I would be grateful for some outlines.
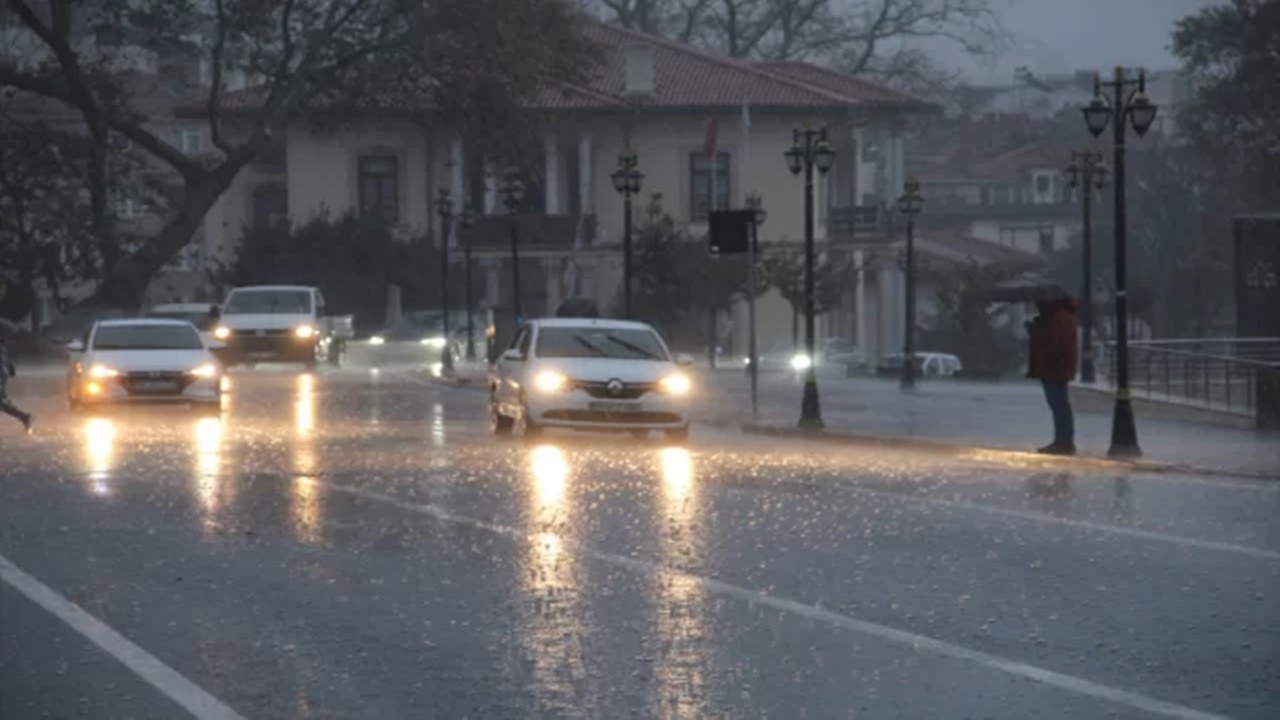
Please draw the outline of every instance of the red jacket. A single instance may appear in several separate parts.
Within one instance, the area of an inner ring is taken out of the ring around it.
[[[1030,358],[1028,376],[1048,382],[1067,383],[1075,378],[1077,371],[1078,343],[1076,327],[1074,302],[1067,300],[1042,304],[1039,315],[1030,325]]]

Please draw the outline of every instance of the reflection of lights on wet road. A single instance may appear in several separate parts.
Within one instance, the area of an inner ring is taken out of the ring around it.
[[[444,406],[440,403],[436,403],[432,405],[430,427],[432,444],[436,447],[443,447],[445,443],[445,427]]]
[[[297,536],[302,542],[315,543],[320,540],[321,504],[318,486],[314,480],[308,477],[295,477],[292,483],[291,492],[291,511]]]
[[[89,467],[89,476],[94,494],[103,496],[111,494],[111,488],[107,482],[113,469],[114,447],[116,428],[110,420],[95,417],[87,422],[85,428],[85,447],[86,457]]]
[[[221,483],[220,477],[223,424],[221,420],[216,418],[203,418],[197,421],[195,428],[196,452],[196,493],[206,525],[210,525],[220,505]]]
[[[694,478],[692,459],[688,451],[682,448],[664,448],[660,454],[660,459],[665,497],[671,502],[684,503],[689,497],[692,490]]]
[[[298,434],[303,435],[309,434],[315,429],[314,378],[311,374],[302,374],[297,377],[296,386],[295,415],[295,428]]]
[[[563,503],[569,472],[569,466],[562,451],[554,446],[544,445],[534,449],[531,454],[531,465],[533,477],[535,498],[540,510],[556,510]]]

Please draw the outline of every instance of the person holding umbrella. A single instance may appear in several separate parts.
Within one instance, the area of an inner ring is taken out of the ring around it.
[[[33,419],[31,414],[23,411],[11,402],[7,395],[7,384],[10,377],[16,376],[16,369],[8,354],[7,341],[10,334],[16,334],[19,327],[0,317],[0,411],[20,421],[29,435],[32,431]]]
[[[1039,449],[1040,454],[1074,455],[1076,451],[1074,436],[1074,418],[1069,397],[1069,383],[1076,377],[1078,348],[1075,313],[1076,305],[1074,299],[1064,293],[1062,296],[1036,300],[1038,316],[1026,324],[1029,335],[1029,358],[1028,377],[1040,380],[1053,418],[1054,434],[1053,442]]]

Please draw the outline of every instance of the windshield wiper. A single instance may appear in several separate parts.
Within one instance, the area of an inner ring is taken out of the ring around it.
[[[572,337],[574,341],[592,351],[598,356],[603,357],[609,357],[608,353],[585,338],[579,335],[573,335]]]
[[[612,335],[605,335],[607,339],[647,359],[660,359],[657,355],[635,344]]]

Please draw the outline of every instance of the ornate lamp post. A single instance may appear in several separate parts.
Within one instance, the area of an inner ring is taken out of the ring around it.
[[[1129,388],[1126,264],[1127,238],[1125,188],[1126,123],[1141,137],[1147,132],[1155,120],[1157,109],[1145,94],[1145,71],[1140,71],[1135,79],[1127,78],[1124,68],[1116,66],[1112,81],[1105,82],[1095,75],[1093,100],[1082,110],[1087,127],[1094,137],[1100,137],[1110,125],[1113,139],[1115,265],[1115,316],[1117,343],[1117,393],[1113,417],[1112,436],[1109,454],[1114,457],[1137,457],[1142,454],[1138,441]]]
[[[460,220],[461,229],[460,238],[463,247],[465,271],[466,275],[464,285],[466,316],[466,358],[469,363],[473,363],[476,359],[474,337],[473,269],[472,260],[472,232],[477,222],[477,214],[472,206],[469,204],[464,207]]]
[[[1064,170],[1070,188],[1082,188],[1082,223],[1083,229],[1082,252],[1082,271],[1081,312],[1082,344],[1080,377],[1083,382],[1096,383],[1096,370],[1093,349],[1092,268],[1093,226],[1092,217],[1092,201],[1095,190],[1100,190],[1105,186],[1109,170],[1102,160],[1101,153],[1087,150],[1072,151],[1070,164]]]
[[[897,200],[897,208],[906,218],[906,247],[904,268],[905,280],[905,315],[903,361],[903,367],[900,379],[900,388],[906,392],[915,389],[914,337],[915,321],[915,295],[914,218],[922,211],[924,202],[918,181],[910,180],[904,184],[904,192]]]
[[[512,261],[512,306],[514,318],[518,326],[522,320],[519,263],[519,253],[518,220],[516,212],[525,197],[525,185],[519,178],[519,170],[515,168],[508,168],[505,172],[501,190],[510,219],[511,263]]]
[[[624,197],[624,230],[623,243],[624,265],[623,269],[624,283],[624,318],[632,319],[632,197],[640,192],[644,174],[637,169],[638,157],[634,150],[629,150],[618,156],[618,169],[611,174],[614,189]]]
[[[784,154],[788,169],[795,175],[804,174],[805,282],[805,337],[806,353],[809,360],[805,375],[799,426],[806,429],[821,429],[824,425],[821,414],[816,377],[815,333],[815,260],[814,215],[814,170],[824,174],[834,165],[835,153],[827,139],[827,130],[825,126],[815,130],[808,127],[793,130],[793,144]]]
[[[454,217],[453,203],[448,189],[440,188],[436,211],[440,218],[441,230],[441,268],[440,272],[442,315],[444,345],[441,358],[441,370],[444,375],[452,375],[454,368],[451,346],[449,294],[449,253],[450,233]]]
[[[749,344],[747,361],[751,387],[752,420],[757,420],[759,415],[758,398],[759,359],[758,355],[756,313],[756,296],[758,292],[758,260],[759,256],[758,237],[758,229],[767,220],[767,212],[764,207],[762,198],[759,194],[753,193],[746,196],[746,208],[754,211],[748,255],[749,276],[748,283]]]

